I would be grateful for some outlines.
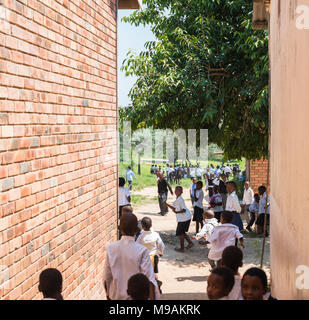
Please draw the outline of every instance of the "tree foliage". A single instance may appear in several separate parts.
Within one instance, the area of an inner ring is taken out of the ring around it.
[[[252,29],[252,1],[232,0],[144,0],[144,10],[135,12],[122,20],[134,25],[150,25],[157,40],[145,43],[145,50],[139,54],[129,52],[122,66],[127,76],[134,75],[137,79],[129,94],[133,105],[120,109],[120,119],[131,120],[134,129],[145,127],[162,128],[209,129],[209,141],[217,144],[224,150],[226,158],[241,158],[256,159],[267,156],[268,150],[268,31],[256,31]]]

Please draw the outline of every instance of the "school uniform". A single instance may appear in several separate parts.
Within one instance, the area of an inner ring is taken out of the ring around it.
[[[204,194],[201,188],[200,190],[195,189],[194,194],[195,192],[195,195],[198,200],[193,202],[194,211],[193,220],[194,221],[203,221],[203,213],[204,211],[203,206],[203,202]]]
[[[215,262],[220,266],[221,264],[222,254],[225,248],[232,245],[235,245],[235,240],[238,239],[243,238],[243,236],[240,232],[238,227],[233,224],[225,223],[226,224],[221,224],[216,227],[215,228],[209,240],[211,247],[209,251],[208,259],[213,268],[213,262]]]
[[[126,174],[126,178],[128,182],[129,188],[130,191],[132,188],[132,186],[133,178],[137,178],[136,177],[133,171],[131,170],[127,170]]]
[[[267,222],[266,220],[267,225],[269,225],[270,219],[270,214],[269,216],[270,211],[269,209],[270,201],[270,197],[265,191],[263,195],[260,199],[259,203],[259,207],[258,216],[256,223],[257,226],[264,227],[265,209],[266,199],[267,201],[267,212],[266,210]]]
[[[247,222],[248,224],[250,220],[249,213],[249,208],[250,206],[253,202],[254,198],[254,194],[253,190],[249,187],[248,189],[244,188],[243,199],[242,204],[244,205],[243,210],[244,215]]]
[[[161,179],[163,180],[158,180],[158,198],[160,210],[160,214],[162,215],[166,215],[168,212],[168,208],[165,204],[166,200],[167,202],[168,191],[168,187],[171,193],[172,190],[171,187],[165,179]]]
[[[215,227],[219,225],[219,224],[216,218],[211,218],[213,219],[206,219],[205,223],[203,227],[200,232],[196,234],[197,239],[198,238],[201,238],[205,236],[206,237],[206,241],[210,241],[209,240],[213,232]]]
[[[243,224],[242,220],[240,216],[241,209],[236,191],[233,191],[232,193],[228,195],[226,204],[226,208],[225,210],[233,213],[233,219],[231,223],[237,226],[239,226],[238,227],[240,231],[243,230]]]
[[[158,273],[158,269],[159,257],[160,253],[162,256],[165,247],[163,242],[158,232],[151,230],[148,231],[142,230],[139,236],[136,241],[148,249],[151,260],[153,265],[154,271],[154,273]]]
[[[175,201],[173,204],[173,208],[174,207],[176,212],[182,211],[184,209],[187,211],[183,213],[177,213],[176,216],[177,223],[176,236],[184,235],[187,231],[188,232],[191,220],[191,215],[190,210],[186,207],[184,199],[180,195]]]
[[[142,273],[146,275],[150,282],[154,283],[155,289],[155,299],[159,299],[160,295],[154,273],[153,268],[148,249],[135,241],[134,237],[128,236],[122,236],[121,240],[110,243],[107,247],[106,252],[106,256],[103,274],[103,282],[106,294],[112,300],[124,300],[128,299],[127,288],[127,284],[130,277],[138,273]]]
[[[123,187],[119,187],[118,192],[118,197],[119,215],[119,219],[121,216],[122,208],[126,206],[130,205],[130,203],[128,199],[129,196],[130,198],[130,192],[128,188]]]
[[[223,211],[223,205],[217,205],[217,203],[222,203],[222,198],[220,194],[218,193],[216,194],[215,194],[211,197],[210,202],[212,204],[214,213],[216,218],[218,222],[220,222],[221,214]]]
[[[254,223],[256,218],[256,214],[258,214],[259,208],[259,202],[256,202],[255,199],[251,205],[250,204],[249,211],[251,216],[250,219],[249,223],[247,227],[247,229],[251,228],[252,227]]]

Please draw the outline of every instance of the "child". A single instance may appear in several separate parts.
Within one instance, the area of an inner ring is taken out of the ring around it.
[[[221,267],[212,270],[207,282],[207,294],[209,299],[212,300],[228,300],[228,296],[232,289],[234,285],[234,276],[231,270],[227,268]]]
[[[267,276],[265,272],[261,269],[254,267],[249,269],[248,269],[243,276],[241,283],[241,291],[243,299],[244,300],[278,300],[274,298],[267,291]]]
[[[198,179],[194,178],[192,180],[192,185],[190,187],[190,197],[191,199],[192,205],[193,207],[194,199],[194,191],[196,187],[197,180]]]
[[[241,232],[243,229],[243,225],[242,220],[240,216],[241,208],[240,206],[238,197],[236,193],[236,183],[233,181],[227,181],[226,186],[228,194],[226,205],[226,209],[225,210],[233,213],[233,219],[231,223],[237,226]]]
[[[259,203],[260,197],[258,193],[257,193],[255,194],[254,195],[254,200],[252,204],[250,205],[249,210],[251,216],[250,219],[249,223],[246,228],[249,232],[252,232],[251,226],[252,227],[254,223],[259,210]]]
[[[203,184],[201,180],[196,183],[196,187],[193,194],[194,202],[193,201],[194,210],[193,221],[197,222],[196,223],[196,233],[200,232],[199,231],[199,226],[200,224],[202,229],[203,225],[203,202],[204,194],[202,188],[203,188]]]
[[[240,239],[240,244],[244,249],[243,235],[239,231],[238,227],[232,224],[233,216],[233,212],[224,211],[221,215],[221,225],[218,225],[214,230],[208,242],[211,244],[211,247],[208,255],[208,259],[211,266],[213,268],[216,266],[221,266],[221,262],[223,250],[228,246],[235,244],[235,239]]]
[[[203,216],[205,223],[201,231],[191,238],[193,240],[200,240],[198,239],[203,238],[207,241],[209,240],[212,234],[215,227],[218,226],[218,223],[212,210],[206,210],[203,214]],[[200,242],[198,243],[203,245],[207,243],[205,242],[199,241]]]
[[[175,214],[176,212],[176,218],[178,223],[177,226],[176,232],[176,236],[178,236],[180,241],[180,248],[175,248],[175,251],[180,252],[184,252],[184,242],[185,238],[188,243],[187,249],[190,249],[194,244],[186,233],[189,229],[190,224],[191,220],[191,214],[188,208],[186,207],[184,199],[182,197],[183,189],[180,185],[175,188],[175,194],[177,198],[173,204],[173,206],[170,205],[166,203],[167,206],[172,209]]]
[[[164,247],[165,247],[160,235],[152,230],[152,221],[149,217],[145,217],[141,220],[141,224],[142,230],[139,236],[136,241],[147,248],[149,250],[149,254],[153,265],[156,281],[157,280],[159,287],[159,289],[162,284],[162,282],[158,280],[158,268],[159,256],[162,257],[163,255]]]
[[[128,299],[127,286],[128,279],[133,275],[138,273],[142,273],[146,275],[150,282],[150,299],[155,300],[160,296],[151,261],[148,250],[146,248],[135,241],[134,237],[138,229],[137,226],[138,222],[136,216],[131,213],[121,215],[119,228],[121,232],[122,236],[120,240],[111,243],[107,246],[105,263],[103,275],[103,281],[106,294],[108,300],[124,300]]]
[[[221,214],[223,210],[223,204],[222,197],[219,192],[219,186],[215,185],[213,189],[214,194],[213,195],[210,199],[210,203],[211,208],[213,208],[215,215],[215,217],[219,223],[220,221]]]
[[[119,177],[118,201],[119,209],[119,218],[121,217],[122,213],[122,208],[126,206],[130,205],[131,201],[130,193],[129,189],[128,189],[124,187],[125,183],[125,179],[123,177]]]
[[[222,266],[231,269],[234,275],[234,285],[232,290],[229,295],[229,300],[239,300],[241,297],[241,278],[238,272],[238,270],[243,264],[242,259],[243,261],[243,255],[242,250],[235,246],[229,246],[224,249],[224,250],[222,254]]]
[[[39,277],[39,284],[38,288],[39,292],[42,292],[44,299],[42,300],[63,300],[62,293],[61,295],[62,289],[62,285],[63,281],[61,273],[56,269],[52,268],[48,268],[41,272],[40,276]]]
[[[269,212],[270,201],[270,197],[271,196],[267,195],[266,189],[267,190],[265,186],[261,186],[258,188],[258,192],[260,196],[259,206],[258,217],[256,221],[257,229],[257,233],[260,235],[264,233],[264,229],[265,209],[265,204],[266,206],[266,228],[269,226],[270,218]],[[268,233],[266,229],[266,235],[268,237]]]
[[[128,281],[128,287],[127,292],[131,299],[132,300],[149,300],[149,293],[150,283],[148,279],[144,274],[140,273],[139,273],[130,277]]]

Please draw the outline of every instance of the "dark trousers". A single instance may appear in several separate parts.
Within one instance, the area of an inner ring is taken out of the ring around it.
[[[248,224],[247,228],[251,228],[253,225],[255,221],[256,216],[255,212],[250,212],[251,217],[250,218],[249,224]]]
[[[168,207],[163,203],[167,201],[167,198],[168,192],[163,192],[165,193],[159,193],[158,198],[160,210],[160,213],[163,215],[168,213]]]
[[[128,180],[128,184],[129,190],[132,190],[132,181]]]

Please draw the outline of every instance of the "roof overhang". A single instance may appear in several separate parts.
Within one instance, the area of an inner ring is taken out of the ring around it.
[[[253,0],[253,19],[252,23],[253,29],[263,30],[264,29],[268,29],[269,16],[270,10],[270,4],[271,0]]]
[[[118,0],[118,9],[141,9],[142,7],[142,5],[141,0]]]

